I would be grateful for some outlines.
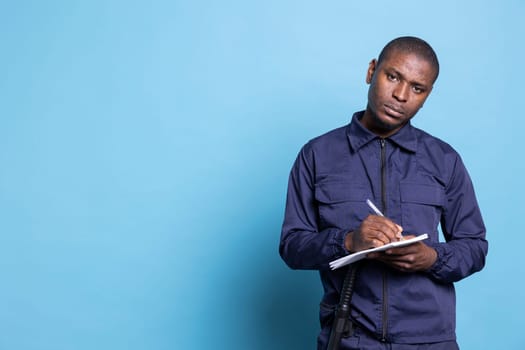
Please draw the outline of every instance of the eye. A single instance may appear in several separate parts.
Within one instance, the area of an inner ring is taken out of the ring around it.
[[[398,81],[398,77],[395,75],[391,73],[386,73],[387,79],[390,81],[394,81],[392,82]]]
[[[412,89],[416,94],[419,94],[424,92],[425,90],[422,88],[418,86],[413,86]]]

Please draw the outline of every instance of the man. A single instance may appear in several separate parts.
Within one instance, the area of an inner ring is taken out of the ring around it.
[[[488,248],[484,226],[471,181],[459,155],[446,143],[412,126],[410,120],[424,104],[439,73],[439,64],[433,49],[423,40],[413,37],[400,37],[387,44],[377,59],[370,62],[365,81],[370,84],[366,110],[354,114],[350,124],[313,139],[302,148],[291,171],[279,254],[292,269],[318,269],[324,290],[320,310],[321,331],[318,338],[318,349],[326,349],[347,268],[331,271],[329,262],[347,254],[382,245],[410,236],[428,233],[429,239],[406,246],[368,255],[356,271],[349,319],[352,325],[341,341],[340,349],[457,349],[455,330],[455,295],[453,283],[483,269]],[[365,201],[369,198],[378,206],[385,216],[372,215]],[[438,228],[440,224],[446,242],[439,242]]]

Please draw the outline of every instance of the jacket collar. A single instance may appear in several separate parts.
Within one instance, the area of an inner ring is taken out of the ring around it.
[[[360,120],[364,114],[365,111],[355,112],[350,123],[347,128],[347,135],[351,146],[354,151],[358,150],[366,144],[380,137],[378,136],[367,129],[361,124]],[[417,136],[414,128],[409,122],[396,133],[386,139],[391,141],[400,147],[412,152],[417,152]]]

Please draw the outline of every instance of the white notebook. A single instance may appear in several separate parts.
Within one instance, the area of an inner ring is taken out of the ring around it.
[[[382,246],[369,249],[357,252],[340,258],[330,262],[330,268],[333,270],[360,260],[366,257],[367,254],[374,252],[384,251],[391,248],[406,246],[414,243],[429,238],[427,233],[414,237],[410,239],[393,242]]]

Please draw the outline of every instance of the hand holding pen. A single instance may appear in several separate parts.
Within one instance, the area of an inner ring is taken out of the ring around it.
[[[376,215],[369,215],[361,224],[359,228],[347,234],[345,241],[345,246],[348,251],[355,252],[367,249],[384,245],[393,242],[398,241],[402,239],[402,227],[385,217],[369,199],[367,203]]]
[[[365,203],[372,209],[376,215],[370,215],[362,222],[359,229],[348,234],[345,240],[345,244],[350,252],[355,252],[369,248],[383,245],[395,241],[403,239],[402,233],[402,227],[394,223],[389,219],[385,217],[381,211],[369,200]],[[432,248],[421,242],[417,242],[408,246],[390,249],[384,252],[379,252],[368,254],[367,258],[378,260],[394,268],[404,272],[424,271],[431,267],[435,262],[437,258],[437,252]]]
[[[367,199],[366,202],[367,204],[372,210],[377,215],[381,217],[385,217],[383,213],[378,209],[370,199]],[[403,238],[402,234],[401,233],[402,231],[397,234],[398,240],[402,240]],[[402,230],[401,226],[400,226],[396,224],[401,230]]]

